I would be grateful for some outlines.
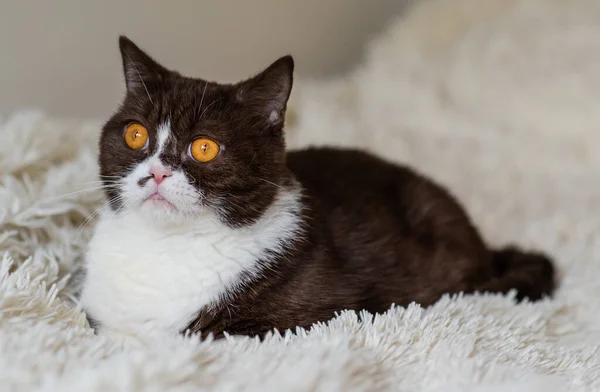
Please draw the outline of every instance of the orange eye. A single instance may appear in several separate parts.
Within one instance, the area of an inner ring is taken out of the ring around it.
[[[124,138],[126,143],[131,149],[136,150],[145,149],[148,145],[148,131],[144,126],[134,123],[127,126],[124,134]]]
[[[188,151],[188,155],[195,160],[202,163],[210,161],[214,159],[218,154],[220,150],[219,145],[215,141],[205,138],[200,138],[193,141],[190,145]]]

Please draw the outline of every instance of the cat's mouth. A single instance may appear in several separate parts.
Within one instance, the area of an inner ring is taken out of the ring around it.
[[[157,191],[147,197],[143,200],[142,204],[153,203],[151,204],[163,205],[173,209],[175,209],[175,206],[170,202],[161,194]]]

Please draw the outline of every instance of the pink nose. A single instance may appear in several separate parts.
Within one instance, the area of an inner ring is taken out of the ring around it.
[[[154,180],[157,184],[159,184],[165,180],[168,177],[172,176],[172,170],[164,166],[160,165],[161,166],[154,166],[149,170],[149,174],[153,176]]]

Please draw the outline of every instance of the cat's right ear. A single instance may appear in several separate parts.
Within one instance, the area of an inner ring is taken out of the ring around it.
[[[128,92],[140,89],[147,89],[147,85],[152,84],[152,82],[161,77],[167,70],[159,64],[143,51],[138,46],[125,36],[119,36],[119,47],[121,52],[125,79]]]

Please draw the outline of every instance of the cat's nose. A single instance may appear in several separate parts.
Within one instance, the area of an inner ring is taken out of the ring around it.
[[[172,176],[172,170],[166,167],[161,165],[162,166],[154,166],[149,170],[149,174],[153,177],[155,182],[159,184],[165,180],[168,177]]]

